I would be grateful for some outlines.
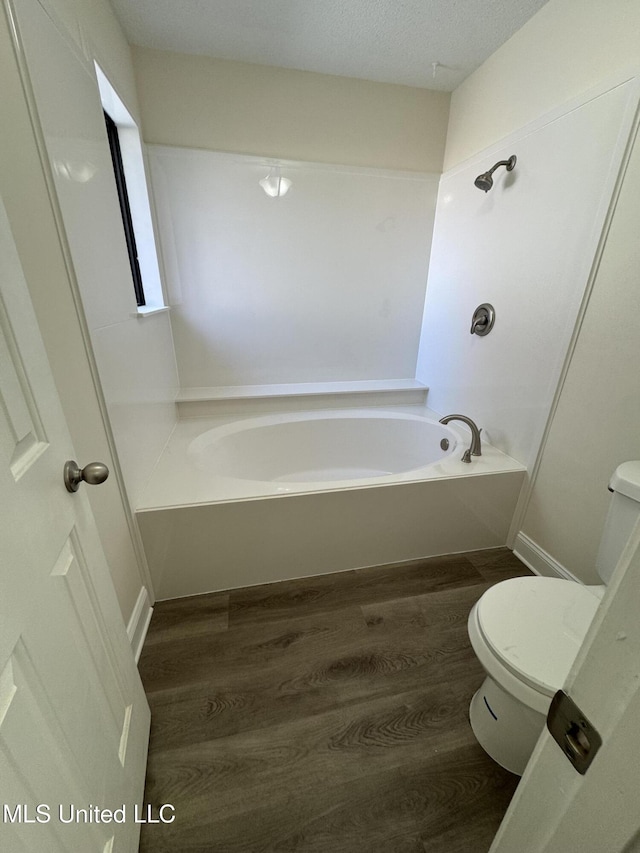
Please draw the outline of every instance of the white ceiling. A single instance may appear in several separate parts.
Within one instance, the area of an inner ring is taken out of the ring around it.
[[[474,70],[544,5],[547,0],[110,0],[130,42],[149,47],[247,62],[451,91]],[[434,79],[431,65],[441,63]]]

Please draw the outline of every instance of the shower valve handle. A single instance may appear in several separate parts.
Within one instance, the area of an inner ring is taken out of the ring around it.
[[[473,315],[470,330],[470,334],[475,334],[479,336],[484,336],[488,334],[493,327],[495,320],[495,310],[491,304],[484,303],[477,307]]]

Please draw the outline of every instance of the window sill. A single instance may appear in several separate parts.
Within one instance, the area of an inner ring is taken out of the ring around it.
[[[156,307],[152,306],[144,306],[139,308],[136,312],[131,314],[132,317],[137,318],[143,318],[152,315],[167,312],[170,310],[170,306],[160,306]]]

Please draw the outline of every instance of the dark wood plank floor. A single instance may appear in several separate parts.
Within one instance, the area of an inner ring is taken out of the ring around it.
[[[157,605],[139,666],[153,715],[145,800],[155,808],[166,802],[176,807],[175,823],[142,826],[142,853],[368,853],[486,853],[518,780],[492,762],[475,741],[468,722],[468,703],[484,677],[468,642],[466,623],[470,608],[486,588],[503,578],[530,573],[507,549],[494,549],[163,602]]]

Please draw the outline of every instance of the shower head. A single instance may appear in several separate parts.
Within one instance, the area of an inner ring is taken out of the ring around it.
[[[477,177],[474,182],[475,186],[485,192],[487,192],[492,188],[493,184],[493,180],[490,172],[485,172]]]
[[[516,164],[517,159],[515,154],[509,157],[509,159],[500,161],[494,165],[491,169],[477,177],[474,182],[474,185],[486,193],[493,187],[493,180],[492,175],[495,170],[502,165],[506,166],[507,171],[512,171]]]

